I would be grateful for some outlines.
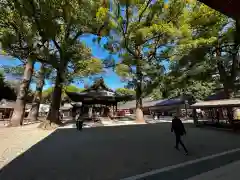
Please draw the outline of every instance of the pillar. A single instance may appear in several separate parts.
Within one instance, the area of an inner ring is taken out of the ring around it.
[[[92,106],[89,106],[88,113],[88,117],[91,118],[92,118]]]

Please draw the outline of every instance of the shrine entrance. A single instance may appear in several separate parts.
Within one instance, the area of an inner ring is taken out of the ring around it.
[[[98,79],[100,80],[95,81],[93,85],[82,92],[66,92],[66,93],[73,102],[81,102],[82,106],[77,108],[79,113],[86,119],[93,119],[97,116],[98,117],[108,117],[112,119],[117,116],[118,116],[117,111],[117,106],[119,102],[133,100],[135,96],[129,95],[121,95],[112,90],[105,85],[103,78]]]

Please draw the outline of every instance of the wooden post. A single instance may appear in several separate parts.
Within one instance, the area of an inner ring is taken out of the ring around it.
[[[105,106],[101,106],[101,116],[104,116],[104,110]]]
[[[92,106],[89,106],[88,113],[88,117],[91,118],[92,118]]]

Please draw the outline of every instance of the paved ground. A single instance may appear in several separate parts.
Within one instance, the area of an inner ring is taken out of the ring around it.
[[[40,141],[51,133],[51,131],[44,131],[37,128],[38,124],[31,124],[33,125],[29,125],[21,127],[16,127],[10,128],[0,127],[0,168],[1,168],[5,165],[11,161],[17,156],[23,153],[28,149],[35,144]]]
[[[201,174],[188,179],[189,180],[236,180],[240,178],[240,174],[239,169],[240,165],[240,161],[236,161],[236,162],[231,163],[227,165],[223,166],[219,168],[217,168],[211,171],[204,173]]]
[[[229,132],[215,131],[216,130],[194,128],[192,124],[186,124],[188,133],[184,140],[189,149],[191,154],[185,157],[182,152],[178,152],[173,148],[174,142],[174,138],[170,132],[170,123],[161,123],[159,124],[137,125],[110,127],[103,127],[84,129],[81,133],[75,129],[59,129],[4,167],[0,172],[0,180],[50,180],[54,179],[59,180],[116,180],[129,177],[154,170],[183,163],[203,157],[240,147],[240,135]],[[155,179],[180,180],[187,179],[235,161],[240,160],[240,150],[229,154],[172,169],[150,176],[142,178],[151,180]]]

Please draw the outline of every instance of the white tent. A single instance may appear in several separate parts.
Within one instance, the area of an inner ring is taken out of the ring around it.
[[[39,111],[41,113],[48,113],[49,109],[50,109],[50,105],[46,104],[40,104]]]

